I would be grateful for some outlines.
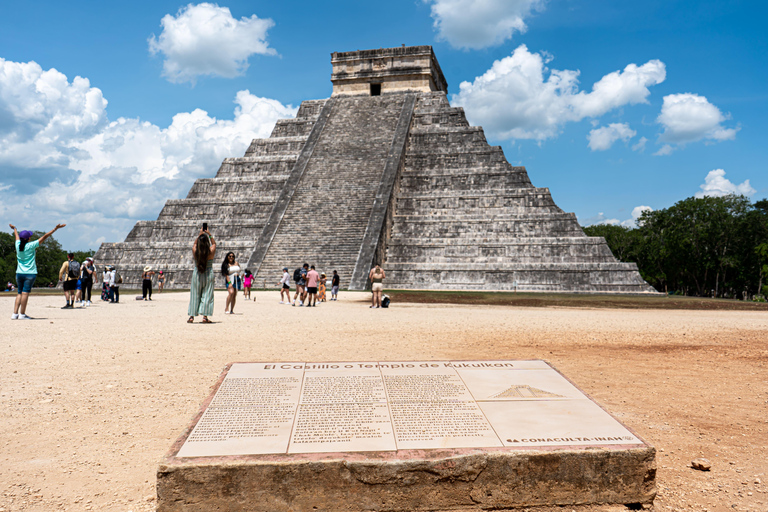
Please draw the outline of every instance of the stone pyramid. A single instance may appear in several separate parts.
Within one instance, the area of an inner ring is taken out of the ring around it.
[[[341,276],[341,288],[366,289],[368,271],[376,261],[387,270],[386,288],[405,289],[505,290],[567,292],[655,293],[640,276],[634,263],[618,263],[602,237],[586,237],[573,214],[564,212],[554,203],[548,189],[533,187],[524,167],[512,167],[500,147],[487,144],[482,128],[469,126],[462,109],[449,106],[447,84],[430,45],[337,53],[332,53],[332,97],[302,102],[295,119],[279,120],[269,138],[254,140],[243,157],[225,159],[215,177],[197,180],[185,199],[168,201],[155,221],[139,221],[123,242],[103,244],[95,257],[99,264],[116,264],[124,278],[124,286],[139,287],[141,270],[146,264],[165,271],[169,288],[188,288],[193,266],[190,246],[204,221],[217,239],[219,261],[229,250],[256,275],[255,287],[275,287],[284,266],[292,270],[306,261],[329,275],[336,269]]]

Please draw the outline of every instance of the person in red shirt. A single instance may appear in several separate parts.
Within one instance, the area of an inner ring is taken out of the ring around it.
[[[318,287],[319,279],[319,275],[315,268],[313,264],[307,274],[307,289],[308,297],[307,306],[316,306]]]

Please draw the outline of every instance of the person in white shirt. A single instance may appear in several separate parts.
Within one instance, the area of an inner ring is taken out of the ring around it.
[[[290,281],[291,277],[286,266],[283,269],[283,274],[282,278],[279,283],[281,287],[280,294],[280,304],[290,303]],[[285,293],[285,300],[283,300],[283,296]]]
[[[222,264],[221,273],[225,278],[228,293],[225,305],[225,314],[233,314],[233,310],[236,302],[237,294],[241,286],[239,274],[241,270],[233,252],[228,252]]]

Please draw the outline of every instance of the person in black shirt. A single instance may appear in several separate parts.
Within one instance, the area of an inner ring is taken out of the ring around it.
[[[333,271],[332,282],[332,296],[331,300],[335,301],[337,300],[338,292],[339,288],[340,278],[336,270]]]

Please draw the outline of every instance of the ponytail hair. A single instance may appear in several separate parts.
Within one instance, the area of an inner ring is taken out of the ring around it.
[[[20,243],[19,247],[18,252],[23,252],[27,243],[28,243],[29,239],[30,238],[20,238]]]

